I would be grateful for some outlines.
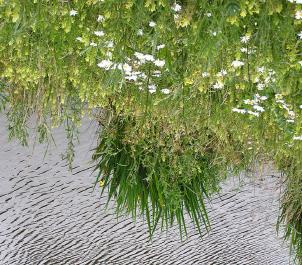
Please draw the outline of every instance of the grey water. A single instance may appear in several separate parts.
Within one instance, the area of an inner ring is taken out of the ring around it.
[[[181,240],[177,227],[172,227],[166,231],[156,231],[154,238],[149,241],[146,222],[140,217],[135,222],[127,216],[116,217],[113,204],[105,211],[106,195],[100,196],[100,188],[93,189],[95,178],[91,156],[95,144],[97,125],[87,120],[84,121],[80,131],[80,142],[76,147],[76,156],[71,173],[61,155],[65,150],[67,143],[63,128],[54,130],[55,145],[51,145],[45,155],[45,145],[23,147],[15,141],[9,142],[5,119],[0,115],[0,265],[89,265],[106,264],[110,265],[161,264],[168,264],[243,265],[286,265],[290,264],[290,255],[288,245],[282,239],[282,235],[277,235],[275,226],[278,214],[280,193],[280,174],[271,169],[258,172],[252,176],[232,177],[222,184],[222,189],[208,204],[209,214],[212,225],[211,231],[201,238],[189,221],[188,237]]]

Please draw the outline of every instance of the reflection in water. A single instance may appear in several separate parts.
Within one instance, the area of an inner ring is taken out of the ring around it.
[[[43,161],[45,146],[36,146],[35,150],[20,147],[17,143],[7,141],[4,118],[0,118],[0,265],[67,264],[78,265],[89,264],[194,264],[246,264],[250,265],[255,264],[289,264],[289,251],[285,244],[276,235],[275,226],[278,210],[278,175],[272,176],[268,174],[261,179],[252,180],[245,178],[240,189],[238,189],[238,179],[232,179],[224,184],[221,194],[213,199],[209,208],[212,225],[212,231],[201,240],[191,224],[189,231],[189,237],[181,242],[176,226],[165,232],[157,231],[152,241],[148,240],[147,226],[142,219],[134,223],[130,218],[121,217],[117,220],[113,210],[104,211],[105,198],[100,198],[99,190],[93,190],[94,175],[89,162],[94,139],[95,126],[88,123],[83,126],[73,171],[69,173],[67,164],[59,158],[64,151],[66,141],[63,130],[57,130],[54,134],[57,146],[50,149]]]

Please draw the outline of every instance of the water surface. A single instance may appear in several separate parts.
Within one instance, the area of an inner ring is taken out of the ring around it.
[[[114,209],[104,210],[105,198],[101,198],[99,190],[92,190],[95,176],[92,172],[90,158],[95,139],[96,125],[86,121],[81,129],[80,143],[77,147],[73,171],[69,172],[65,161],[61,160],[60,154],[65,152],[66,144],[64,129],[55,130],[56,147],[52,145],[44,159],[45,146],[36,146],[35,149],[21,147],[17,142],[8,142],[5,120],[0,116],[0,265],[36,265],[40,264],[65,265],[106,264],[110,265],[161,264],[184,264],[227,265],[232,264],[263,265],[267,264],[276,265],[289,264],[289,249],[282,239],[276,235],[275,224],[278,212],[279,187],[280,177],[276,172],[268,171],[256,174],[256,177],[232,178],[224,183],[221,193],[214,198],[208,206],[212,223],[212,231],[201,239],[194,229],[192,224],[189,224],[189,236],[181,242],[176,226],[165,232],[157,231],[152,241],[148,240],[147,227],[143,219],[138,219],[135,223],[128,217],[115,218]]]

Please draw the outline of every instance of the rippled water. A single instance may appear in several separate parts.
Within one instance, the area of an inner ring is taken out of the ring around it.
[[[130,264],[217,264],[221,265],[234,264],[269,264],[276,265],[289,264],[289,250],[285,243],[276,235],[275,226],[278,210],[278,201],[279,195],[278,184],[280,179],[278,173],[268,172],[254,178],[242,178],[239,185],[239,178],[233,178],[224,183],[221,194],[215,196],[209,206],[212,229],[210,233],[201,239],[190,224],[188,239],[181,241],[177,230],[174,226],[166,232],[157,231],[152,241],[148,240],[147,227],[143,219],[139,219],[135,224],[130,218],[124,217],[116,218],[113,209],[104,212],[105,198],[101,198],[98,190],[93,190],[94,175],[91,169],[90,158],[96,126],[86,121],[81,131],[81,142],[78,147],[73,172],[69,172],[66,163],[59,158],[66,145],[64,130],[55,130],[56,147],[52,146],[43,161],[45,146],[36,146],[34,150],[21,147],[17,142],[8,142],[4,119],[0,116],[0,265],[30,265],[43,264],[58,265],[110,264],[119,265]]]

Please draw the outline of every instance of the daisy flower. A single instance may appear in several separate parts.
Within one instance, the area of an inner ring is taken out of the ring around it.
[[[172,11],[173,10],[176,12],[180,12],[182,8],[179,4],[175,3],[172,7]]]
[[[141,29],[140,28],[137,32],[138,37],[139,36],[142,36],[143,34],[143,30]]]
[[[155,93],[156,91],[156,86],[153,84],[152,84],[148,86],[148,89],[151,94]]]
[[[149,24],[150,27],[155,27],[156,25],[157,24],[153,21],[150,21]]]
[[[105,35],[106,34],[102,31],[94,31],[94,33],[96,36],[101,37]]]
[[[163,45],[158,45],[157,47],[157,51],[158,50],[165,48],[165,44],[161,44]]]
[[[101,62],[97,64],[97,66],[106,70],[109,70],[112,65],[113,65],[112,61],[108,60],[102,60]]]
[[[78,13],[79,12],[75,10],[71,10],[70,12],[70,16],[76,16]]]
[[[298,20],[302,19],[302,10],[300,10],[295,13],[295,18]]]
[[[234,112],[243,114],[246,113],[246,110],[244,109],[233,108],[232,111]]]
[[[241,42],[242,43],[246,43],[244,44],[248,43],[249,39],[250,41],[250,36],[246,35],[244,36],[243,36],[240,38]]]
[[[163,67],[165,65],[165,61],[163,60],[158,60],[158,59],[154,61],[154,64],[159,67]]]
[[[232,67],[236,68],[235,69],[243,66],[244,64],[244,62],[237,60],[235,60],[231,63]]]
[[[97,22],[101,22],[105,20],[103,19],[105,19],[103,15],[99,15],[97,19]]]
[[[170,90],[166,88],[162,89],[161,88],[161,92],[164,94],[169,94],[170,92]]]

